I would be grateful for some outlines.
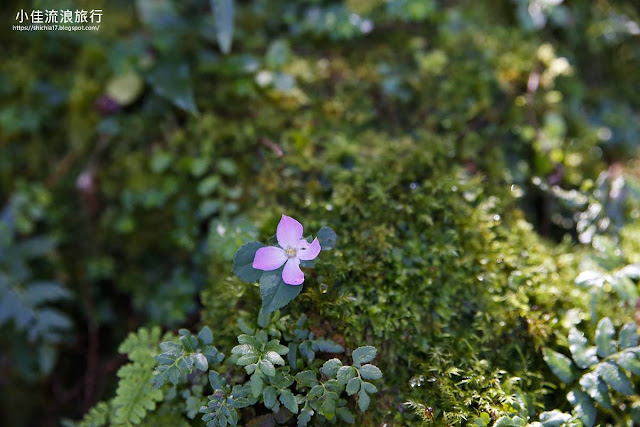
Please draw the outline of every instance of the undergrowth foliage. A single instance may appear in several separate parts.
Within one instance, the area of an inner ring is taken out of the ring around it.
[[[314,418],[321,424],[338,420],[354,425],[356,419],[348,398],[354,395],[357,407],[362,414],[369,409],[371,398],[379,389],[373,383],[382,379],[383,372],[372,363],[378,351],[372,346],[358,347],[351,352],[352,364],[343,364],[341,358],[317,359],[317,353],[334,354],[344,353],[344,347],[330,339],[316,336],[306,328],[307,318],[303,315],[294,323],[287,316],[281,317],[279,309],[285,306],[293,299],[280,289],[260,311],[255,329],[242,320],[238,325],[245,333],[237,336],[238,345],[233,347],[228,358],[215,347],[212,330],[206,325],[195,336],[187,329],[179,329],[177,338],[166,334],[160,343],[160,328],[141,329],[127,338],[120,347],[120,352],[127,354],[130,362],[118,370],[119,383],[116,395],[108,404],[102,403],[94,407],[77,426],[145,424],[149,413],[161,413],[162,406],[156,411],[158,403],[181,405],[180,413],[193,420],[198,412],[208,427],[236,425],[242,420],[273,425],[295,418],[298,426],[307,426]],[[251,267],[256,251],[265,245],[250,243],[241,246],[234,258],[234,270],[244,282],[262,281],[265,274]],[[334,249],[336,242],[336,233],[325,226],[320,233],[324,251]],[[299,285],[289,285],[282,282],[282,268],[277,270],[278,287],[296,287],[296,296],[303,288]],[[232,372],[242,367],[245,375]],[[205,396],[207,387],[213,392]],[[304,267],[315,265],[309,262]]]

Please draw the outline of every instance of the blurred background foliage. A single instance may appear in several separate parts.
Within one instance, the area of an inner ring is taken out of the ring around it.
[[[316,335],[331,338],[351,349],[364,342],[381,348],[378,363],[386,375],[381,392],[360,425],[433,423],[463,425],[477,418],[486,424],[501,415],[535,416],[545,409],[570,410],[563,391],[543,361],[542,348],[566,344],[566,332],[575,325],[592,332],[599,317],[609,316],[617,327],[640,316],[636,311],[637,282],[573,283],[582,271],[596,271],[605,276],[640,260],[640,162],[636,161],[640,131],[640,7],[632,0],[486,0],[471,2],[425,0],[267,1],[146,0],[100,1],[12,1],[1,11],[4,54],[0,64],[0,335],[0,412],[4,425],[56,425],[60,417],[78,419],[97,402],[114,395],[116,370],[125,360],[116,350],[130,330],[155,324],[167,329],[210,324],[219,343],[233,345],[238,320],[255,318],[260,293],[231,275],[231,258],[242,242],[268,237],[284,212],[301,220],[310,233],[327,224],[339,233],[339,248],[321,258],[298,303],[289,308],[292,319],[303,313],[317,324]],[[17,11],[55,9],[103,9],[100,31],[12,31]],[[636,396],[617,401],[619,411],[600,413],[602,423],[640,423]]]

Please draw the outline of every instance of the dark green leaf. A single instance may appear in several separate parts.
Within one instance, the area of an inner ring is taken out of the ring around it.
[[[582,376],[579,383],[583,390],[587,392],[591,398],[603,407],[610,410],[612,406],[607,386],[599,377],[595,372],[591,372]]]
[[[359,393],[358,394],[358,406],[361,411],[361,412],[365,412],[368,408],[370,403],[370,399],[368,395],[364,389],[361,389]]]
[[[352,356],[355,366],[358,367],[362,364],[367,363],[371,361],[376,357],[377,351],[375,347],[369,346],[360,347],[353,351]]]
[[[298,406],[294,396],[290,390],[286,389],[281,390],[279,399],[282,404],[290,411],[295,414],[299,413],[298,412]]]
[[[596,328],[595,339],[597,346],[597,355],[603,358],[608,356],[616,352],[616,345],[614,340],[615,330],[612,321],[606,317],[601,319]]]
[[[259,242],[250,242],[241,246],[236,253],[233,260],[233,271],[241,280],[247,283],[254,283],[258,281],[263,273],[262,270],[253,269],[253,261],[257,250],[265,246],[265,245]]]
[[[282,267],[280,269],[263,273],[260,279],[260,289],[262,300],[262,310],[268,313],[272,312],[287,305],[292,300],[300,293],[303,287],[302,285],[296,286],[285,284],[281,277],[282,273]]]
[[[587,339],[585,338],[583,333],[574,328],[572,328],[569,334],[570,349],[573,359],[578,367],[585,369],[599,361],[596,355],[596,349],[593,347],[587,347]]]
[[[355,377],[351,379],[350,379],[347,384],[346,389],[347,394],[350,396],[356,393],[360,390],[361,381],[359,378]]]
[[[577,389],[574,389],[568,393],[567,398],[569,402],[574,408],[575,413],[579,419],[584,423],[584,427],[592,427],[595,425],[596,413],[596,409],[590,397],[585,393]]]
[[[204,344],[207,345],[211,345],[213,342],[213,335],[209,327],[208,326],[204,326],[201,330],[198,335],[199,340]]]
[[[544,349],[543,353],[544,359],[547,364],[553,373],[560,379],[565,383],[569,383],[573,381],[575,377],[573,372],[571,360],[565,356],[552,350],[548,349]]]
[[[368,364],[363,366],[359,369],[360,375],[361,373],[362,378],[370,380],[376,380],[381,379],[383,375],[380,369],[374,365]]]
[[[598,374],[604,381],[608,385],[613,389],[625,395],[634,395],[635,393],[632,385],[625,373],[616,365],[610,362],[603,362],[595,369]]]
[[[619,338],[619,344],[621,349],[624,349],[638,346],[638,334],[637,330],[638,328],[635,322],[630,322],[622,326],[620,331]]]

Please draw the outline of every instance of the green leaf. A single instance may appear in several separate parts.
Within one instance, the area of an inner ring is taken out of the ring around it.
[[[565,425],[565,423],[569,422],[571,418],[570,414],[563,413],[557,410],[552,410],[554,411],[545,412],[540,415],[540,421],[544,427],[561,427]]]
[[[565,383],[571,383],[575,378],[572,368],[572,363],[570,359],[563,355],[552,350],[548,349],[544,349],[543,354],[544,360],[555,375]]]
[[[618,365],[635,375],[640,375],[640,361],[635,353],[630,351],[621,353],[617,358]]]
[[[494,427],[513,427],[516,425],[510,417],[504,416],[499,418],[493,426]]]
[[[323,394],[324,390],[322,386],[323,385],[316,385],[312,387],[307,396],[310,399],[314,398],[319,397]]]
[[[194,364],[196,368],[202,371],[207,371],[208,369],[208,363],[207,358],[203,355],[204,354],[198,353],[193,356],[194,358]]]
[[[595,339],[597,346],[597,354],[602,358],[606,357],[616,352],[616,345],[614,340],[615,330],[612,322],[607,316],[606,318],[601,319],[596,328]]]
[[[351,379],[355,377],[356,375],[356,371],[354,367],[348,366],[343,366],[338,369],[337,374],[337,379],[340,384],[346,385],[349,381]]]
[[[250,382],[250,387],[252,394],[255,398],[259,397],[261,395],[264,383],[262,379],[259,375],[260,374],[255,374],[251,377]]]
[[[314,350],[326,353],[340,353],[344,352],[344,348],[340,345],[329,339],[321,338],[317,338],[319,339],[314,340],[312,345]]]
[[[332,420],[334,418],[336,409],[336,401],[330,398],[327,398],[322,404],[322,410],[323,414],[328,420]]]
[[[314,412],[311,407],[308,406],[308,402],[305,405],[298,416],[297,421],[297,426],[299,427],[303,427],[307,426],[311,419],[314,414]]]
[[[304,286],[300,285],[296,286],[285,284],[282,278],[282,268],[277,270],[264,272],[260,279],[260,289],[262,300],[262,310],[267,313],[270,313],[285,306],[299,294]]]
[[[359,378],[355,377],[351,379],[350,379],[347,384],[346,389],[347,394],[350,396],[356,393],[360,390],[361,381]]]
[[[298,406],[294,396],[290,390],[286,389],[280,391],[280,395],[279,399],[282,404],[290,411],[295,414],[299,413],[298,412]]]
[[[268,351],[264,356],[264,358],[273,364],[276,365],[284,366],[285,365],[285,361],[284,360],[277,352],[273,351]],[[287,351],[288,353],[288,348],[284,347]]]
[[[372,394],[377,392],[378,391],[375,385],[371,383],[367,382],[362,382],[362,387],[368,394]]]
[[[576,415],[583,423],[585,427],[592,427],[595,425],[596,413],[596,409],[590,397],[585,393],[577,389],[574,389],[568,393],[567,398],[569,402],[573,407]]]
[[[317,237],[323,251],[327,251],[331,250],[335,248],[337,244],[337,235],[331,228],[327,227],[323,227],[317,232]]]
[[[265,359],[263,359],[259,361],[259,367],[262,372],[263,373],[269,377],[274,377],[276,373],[276,371],[274,365],[269,361]]]
[[[174,105],[196,116],[198,112],[195,102],[190,77],[190,71],[188,65],[185,63],[164,62],[157,65],[153,71],[149,74],[148,79],[155,92],[171,101]]]
[[[607,386],[594,371],[581,376],[579,383],[583,390],[587,392],[591,398],[603,407],[610,410],[612,406]]]
[[[358,367],[362,364],[367,363],[373,360],[377,353],[377,349],[372,346],[364,346],[358,348],[352,352],[352,356],[355,366]]]
[[[635,322],[630,322],[622,326],[619,335],[619,344],[621,349],[624,349],[638,346],[638,334],[637,330],[638,328]]]
[[[263,397],[264,403],[267,408],[272,409],[277,399],[277,391],[274,386],[269,386],[263,390]]]
[[[212,7],[215,21],[216,33],[218,44],[222,52],[226,54],[230,53],[233,38],[234,26],[234,0],[211,0]]]
[[[613,389],[625,395],[634,395],[635,393],[632,385],[625,373],[619,369],[619,367],[613,363],[609,362],[603,362],[596,367],[596,371],[603,380],[608,385]]]
[[[355,418],[352,412],[346,407],[339,407],[341,408],[337,408],[336,412],[339,417],[345,422],[349,424],[354,424],[355,422]]]
[[[265,245],[259,242],[250,242],[241,246],[236,253],[233,260],[233,272],[243,281],[250,284],[258,281],[263,274],[262,270],[253,269],[253,261],[257,250],[265,246]]]
[[[360,374],[364,379],[373,380],[377,380],[381,379],[383,375],[380,369],[374,365],[368,364],[363,366],[359,369]]]
[[[569,334],[570,349],[573,359],[578,367],[582,369],[586,369],[599,361],[596,355],[596,349],[593,347],[587,347],[587,340],[582,332],[578,331],[576,328],[572,328]]]
[[[213,335],[211,330],[208,326],[204,326],[201,330],[198,335],[198,339],[206,345],[211,345],[213,342]]]
[[[318,383],[317,379],[317,375],[315,372],[308,370],[296,373],[295,379],[300,386],[307,387],[313,387]]]
[[[222,390],[227,384],[225,379],[217,372],[213,371],[209,371],[209,376],[208,374],[209,381],[214,391],[217,390]]]
[[[368,408],[370,403],[370,399],[368,395],[364,389],[361,389],[359,393],[358,394],[358,406],[361,411],[361,412],[365,412]]]

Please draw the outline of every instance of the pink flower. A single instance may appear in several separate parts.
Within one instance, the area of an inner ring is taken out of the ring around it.
[[[262,247],[256,252],[253,263],[253,268],[260,270],[269,271],[279,269],[284,263],[284,268],[282,274],[283,281],[287,284],[292,285],[301,285],[304,281],[304,275],[300,268],[300,260],[306,261],[315,259],[321,251],[321,247],[316,237],[310,245],[303,237],[303,226],[296,220],[283,214],[280,222],[279,222],[276,235],[279,247],[274,246]]]

